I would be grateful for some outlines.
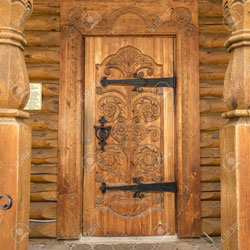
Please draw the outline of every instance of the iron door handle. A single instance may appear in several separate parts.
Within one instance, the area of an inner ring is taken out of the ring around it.
[[[100,145],[102,153],[103,152],[106,150],[104,148],[107,144],[106,140],[109,138],[111,129],[113,127],[109,126],[105,126],[105,123],[107,123],[107,121],[103,115],[99,121],[99,123],[102,125],[98,126],[94,125],[95,131],[95,135],[98,140],[99,140],[98,144]]]

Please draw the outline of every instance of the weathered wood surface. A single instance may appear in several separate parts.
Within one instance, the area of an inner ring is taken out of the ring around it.
[[[27,22],[25,26],[25,30],[28,31],[60,31],[60,24],[59,19],[60,21],[60,17],[56,15],[32,15],[30,19]]]
[[[213,33],[201,33],[199,37],[199,42],[200,48],[212,49],[213,48],[224,48],[224,44],[228,36],[228,34],[224,34],[212,32]]]
[[[56,219],[57,215],[57,202],[31,202],[30,211],[30,218],[32,219],[43,220],[47,220]]]
[[[30,238],[56,238],[56,222],[44,223],[31,222],[30,225]]]
[[[206,82],[201,81],[200,84],[200,96],[203,97],[222,97],[223,95],[223,83],[219,81],[204,81]]]
[[[33,14],[46,15],[60,15],[60,0],[34,0],[34,7]]]
[[[201,225],[202,229],[202,232],[204,232],[211,236],[219,236],[221,233],[221,220],[218,218],[203,218],[202,221]]]
[[[27,46],[30,47],[59,47],[60,45],[60,32],[56,32],[52,31],[48,32],[49,31],[25,31],[24,34],[27,41]]]
[[[28,63],[42,63],[45,65],[51,63],[59,63],[60,55],[59,51],[59,47],[49,47],[51,48],[46,47],[38,48],[34,47],[30,48],[28,46],[25,50],[24,54],[25,62]]]
[[[201,148],[215,148],[219,147],[220,143],[219,142],[219,132],[217,131],[201,131],[201,140],[200,144]]]
[[[215,0],[217,1],[209,0],[199,0],[199,17],[221,17],[223,16],[222,11],[222,0]]]
[[[56,219],[57,199],[57,183],[58,142],[58,120],[59,76],[60,44],[60,0],[34,0],[34,8],[32,17],[25,27],[25,36],[27,40],[27,45],[24,52],[25,61],[27,64],[29,77],[31,82],[43,82],[42,89],[43,102],[41,111],[30,111],[30,118],[28,122],[32,127],[32,155],[31,184],[32,188],[30,197],[31,203],[30,218],[35,219]],[[56,237],[56,223],[49,223],[45,224],[32,222],[30,228],[31,230],[30,237]]]

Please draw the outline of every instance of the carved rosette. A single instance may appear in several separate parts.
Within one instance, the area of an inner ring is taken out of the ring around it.
[[[0,56],[1,60],[0,79],[0,109],[23,109],[27,102],[29,97],[29,82],[28,75],[22,51],[26,41],[23,34],[24,26],[25,22],[30,15],[32,11],[33,0],[1,0],[0,3]]]
[[[230,112],[224,114],[225,117],[240,116],[248,116],[248,110],[250,106],[250,92],[249,88],[250,76],[250,30],[250,18],[248,13],[250,12],[250,1],[246,0],[223,0],[224,14],[224,25],[227,29],[231,31],[232,33],[225,45],[231,54],[231,55],[224,82],[224,101],[226,102]]]

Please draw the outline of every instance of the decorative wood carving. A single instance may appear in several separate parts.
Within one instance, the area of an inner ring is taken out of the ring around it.
[[[162,96],[158,93],[157,89],[150,90],[146,88],[140,93],[133,91],[134,86],[126,87],[109,87],[104,89],[99,85],[97,88],[97,100],[98,116],[97,120],[104,116],[112,127],[111,135],[111,139],[108,139],[108,144],[105,148],[105,152],[96,151],[98,166],[96,173],[96,182],[103,182],[115,184],[130,184],[133,178],[141,178],[146,182],[158,182],[163,181],[163,160],[163,153],[161,149],[162,141],[161,130],[160,126],[162,118],[162,112],[160,103],[162,103]],[[99,76],[106,76],[110,78],[123,79],[132,78],[134,73],[148,77],[154,75],[162,76],[162,69],[163,65],[159,65],[149,56],[142,54],[142,52],[133,46],[127,46],[120,49],[116,54],[108,56],[102,64],[96,66]],[[150,211],[150,209],[163,209],[163,198],[162,194],[153,194],[154,198],[152,203],[152,195],[146,194],[143,201],[138,198],[133,198],[133,192],[112,192],[108,197],[103,200],[97,196],[96,208],[101,209],[107,209],[114,214],[129,219],[133,219]],[[130,207],[124,211],[124,205]],[[144,144],[150,141],[150,144]]]
[[[25,22],[31,13],[33,1],[19,0],[1,0],[0,3],[0,139],[0,177],[1,175],[0,190],[1,194],[9,195],[13,201],[12,207],[0,214],[0,223],[1,249],[20,250],[25,250],[28,248],[29,228],[30,181],[31,142],[31,127],[22,119],[30,117],[28,113],[21,111],[27,102],[29,95],[29,80],[22,50],[25,43],[23,32]]]
[[[199,134],[199,108],[197,104],[199,100],[198,34],[198,1],[194,0],[186,1],[165,1],[161,0],[150,4],[141,1],[127,0],[126,2],[116,1],[107,2],[103,0],[89,2],[73,0],[73,2],[63,0],[61,3],[61,26],[68,25],[76,28],[83,36],[122,35],[172,35],[176,37],[176,43],[175,47],[176,55],[176,74],[178,81],[178,85],[176,93],[176,110],[177,120],[176,135],[178,143],[176,148],[177,156],[177,161],[176,168],[178,185],[177,212],[178,236],[200,236],[200,199],[199,192],[200,188],[199,159],[199,149],[200,145]],[[59,228],[66,223],[67,227],[73,227],[73,224],[63,220],[57,224]],[[67,112],[61,108],[60,115],[62,119],[67,119]],[[70,80],[68,76],[67,80],[62,83],[69,87]],[[67,31],[68,40],[73,39],[68,29]],[[64,99],[70,98],[70,94],[65,92]],[[116,132],[114,136],[117,140],[121,140],[122,136],[118,137]],[[69,138],[69,145],[74,145],[74,141]],[[65,52],[65,61],[71,56]],[[120,102],[119,106],[124,105],[118,98],[116,101]],[[64,132],[59,132],[60,138]],[[74,184],[70,185],[75,191]],[[62,72],[66,70],[66,68],[62,68]],[[77,144],[76,148],[81,147]],[[125,103],[121,96],[120,98]],[[139,134],[138,137],[143,136]]]
[[[192,23],[191,25],[192,17],[192,12],[188,8],[184,7],[178,7],[169,9],[167,13],[161,15],[151,14],[148,13],[142,9],[134,6],[130,6],[128,7],[124,7],[114,10],[110,13],[106,13],[100,14],[96,11],[86,8],[83,10],[79,9],[77,10],[74,8],[69,11],[68,16],[68,23],[72,25],[78,29],[83,35],[92,33],[97,34],[104,34],[112,31],[116,21],[124,15],[132,14],[141,19],[144,23],[144,27],[141,27],[142,33],[157,33],[158,29],[161,31],[165,29],[166,30],[169,28],[177,30],[179,32],[184,32],[184,34],[188,36],[192,36],[198,31]],[[132,31],[127,30],[126,33],[132,33],[135,31],[131,30]]]
[[[223,1],[224,11],[224,16],[232,33],[225,45],[231,53],[230,59],[226,73],[224,83],[224,100],[226,101],[229,111],[223,114],[223,118],[229,118],[229,122],[222,127],[220,136],[221,144],[221,207],[221,222],[222,250],[228,250],[233,249],[238,250],[249,249],[250,244],[250,240],[247,236],[250,232],[250,221],[249,216],[250,210],[248,205],[250,201],[249,197],[250,189],[248,184],[250,176],[249,163],[250,165],[249,153],[250,125],[250,114],[249,110],[250,104],[250,94],[249,87],[250,77],[249,73],[250,69],[250,20],[249,16],[250,8],[250,1],[237,0]],[[230,231],[230,237],[226,234]]]
[[[22,52],[23,47],[26,43],[25,39],[23,34],[24,24],[26,20],[30,15],[32,10],[32,1],[18,0],[20,1],[11,1],[2,1],[0,11],[0,30],[1,28],[0,37],[0,51],[1,57],[4,61],[2,65],[2,69],[0,72],[0,108],[3,109],[7,108],[18,109],[22,109],[26,104],[28,100],[29,96],[29,83],[27,71]]]

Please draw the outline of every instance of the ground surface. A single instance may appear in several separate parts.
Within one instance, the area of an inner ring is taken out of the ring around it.
[[[90,244],[85,244],[81,242],[77,241],[67,241],[45,240],[30,240],[29,250],[220,250],[220,238],[214,239],[214,243],[210,243],[206,239],[184,239],[172,242],[156,243],[151,244],[149,243],[132,243],[126,244],[126,242],[122,242],[117,244],[96,244],[98,245]]]

